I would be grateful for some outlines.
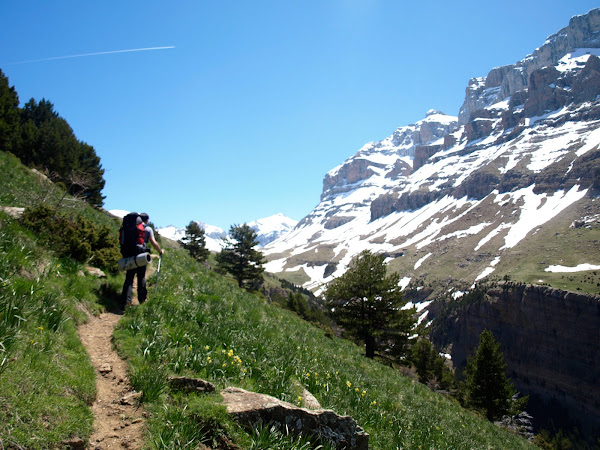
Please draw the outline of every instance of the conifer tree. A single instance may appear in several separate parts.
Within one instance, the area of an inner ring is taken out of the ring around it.
[[[14,88],[9,85],[8,79],[0,69],[0,150],[13,152],[18,145],[20,116],[19,101],[18,96]]]
[[[32,98],[20,111],[20,132],[18,145],[13,145],[13,152],[25,164],[47,170],[66,186],[69,194],[80,197],[93,205],[102,205],[104,198],[101,193],[105,183],[103,176],[104,170],[101,165],[100,160],[92,146],[78,140],[69,124],[54,110],[54,106],[50,101],[43,99],[38,103]]]
[[[491,421],[497,420],[510,413],[517,413],[516,409],[521,409],[527,401],[527,397],[514,402],[513,397],[516,392],[512,384],[505,374],[506,366],[503,354],[500,349],[500,343],[496,342],[492,333],[488,330],[484,330],[480,336],[480,342],[474,353],[468,358],[466,370],[466,382],[468,401],[470,405],[485,412],[487,418]]]
[[[189,252],[192,257],[198,261],[204,261],[208,258],[209,252],[206,247],[205,232],[203,228],[196,222],[192,221],[186,226],[185,232],[185,236],[181,241],[184,248]]]
[[[332,309],[334,318],[349,334],[365,344],[365,357],[374,358],[379,342],[385,342],[395,347],[395,353],[401,355],[405,353],[408,341],[409,334],[415,324],[414,309],[401,309],[406,303],[403,297],[399,283],[399,273],[394,273],[388,276],[384,255],[375,255],[366,250],[355,258],[346,273],[333,281],[327,289],[325,295],[328,306]]]
[[[452,371],[446,364],[446,358],[439,354],[434,345],[427,339],[420,339],[412,345],[410,360],[414,365],[418,375],[420,382],[432,386],[436,386],[443,389],[447,389],[451,387],[454,381],[454,377]]]
[[[263,265],[264,263],[263,254],[255,248],[258,244],[256,231],[251,228],[246,224],[231,226],[228,238],[222,251],[216,256],[218,266],[233,275],[240,287],[250,290],[256,290],[262,285],[263,279],[262,275],[264,271]]]

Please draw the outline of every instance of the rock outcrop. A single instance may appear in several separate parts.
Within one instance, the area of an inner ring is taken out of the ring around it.
[[[411,171],[410,165],[400,157],[414,157],[418,161],[423,162],[431,155],[443,147],[444,137],[456,129],[456,118],[449,116],[442,112],[430,110],[424,119],[414,124],[396,129],[392,135],[382,141],[368,143],[342,165],[329,172],[324,178],[321,199],[323,201],[355,189],[360,185],[369,185],[371,178],[375,175],[384,174],[384,178],[395,180],[402,176],[408,176]],[[419,166],[417,161],[412,170]]]
[[[367,450],[369,437],[356,423],[350,416],[340,416],[329,410],[312,410],[300,408],[267,395],[255,393],[238,388],[229,387],[221,392],[228,411],[236,420],[245,425],[252,426],[258,423],[273,423],[285,427],[292,432],[301,433],[307,433],[321,440],[326,440],[334,443],[337,449],[346,449]]]
[[[478,346],[479,336],[484,329],[490,330],[501,345],[509,371],[508,375],[522,395],[531,395],[546,405],[555,404],[570,412],[571,418],[589,427],[600,426],[600,330],[600,297],[569,292],[541,286],[503,284],[497,287],[486,290],[483,296],[469,304],[458,301],[449,314],[439,314],[435,321],[433,339],[440,346],[452,344],[451,353],[454,364],[459,367],[464,365],[468,356]],[[532,411],[535,418],[538,411]]]
[[[574,49],[585,48],[600,48],[600,9],[595,9],[584,15],[574,17],[570,20],[569,25],[547,39],[543,45],[521,61],[515,64],[494,68],[488,73],[487,77],[471,79],[466,90],[465,100],[459,112],[459,124],[466,124],[470,119],[473,112],[487,107],[511,96],[517,92],[528,88],[531,74],[535,71],[548,66],[555,66],[562,57]]]

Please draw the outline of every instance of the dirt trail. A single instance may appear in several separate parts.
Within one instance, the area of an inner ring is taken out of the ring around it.
[[[112,336],[115,327],[122,316],[111,312],[106,312],[97,317],[90,317],[89,321],[78,328],[78,334],[91,359],[92,364],[96,371],[97,396],[92,408],[94,415],[94,429],[90,439],[88,449],[114,449],[118,448],[139,449],[144,445],[143,434],[146,423],[147,414],[138,403],[139,394],[134,391],[129,382],[127,375],[127,363],[119,357],[112,344]],[[134,307],[138,306],[137,295],[137,279],[135,280],[133,303]],[[155,272],[156,268],[148,265],[147,278]]]
[[[126,373],[127,365],[114,351],[111,339],[113,331],[121,316],[113,313],[103,313],[98,317],[91,317],[89,322],[79,327],[78,331],[82,342],[86,348],[96,372],[97,396],[92,408],[94,415],[94,431],[90,438],[89,449],[106,449],[123,448],[138,449],[142,447],[143,441],[142,437],[146,414],[137,404],[136,394],[130,386]]]

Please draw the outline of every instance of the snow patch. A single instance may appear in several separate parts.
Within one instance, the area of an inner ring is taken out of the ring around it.
[[[418,269],[424,261],[432,255],[432,253],[428,253],[428,254],[421,258],[416,262],[414,266],[414,270]]]
[[[128,214],[129,214],[129,211],[128,211],[116,209],[112,210],[107,211],[114,216],[115,216],[122,219],[123,218]]]
[[[584,264],[579,264],[578,266],[572,267],[557,265],[551,265],[545,269],[546,272],[565,273],[570,273],[583,271],[596,270],[600,270],[600,265],[594,265],[586,263]]]
[[[399,285],[403,291],[407,286],[408,286],[411,280],[411,278],[409,277],[404,277],[400,280]]]
[[[556,216],[562,211],[571,205],[584,197],[588,190],[578,191],[579,186],[575,184],[566,194],[562,189],[549,196],[545,193],[537,195],[533,192],[535,185],[530,186],[507,194],[515,204],[520,200],[524,203],[518,220],[511,227],[505,238],[505,244],[500,249],[512,248],[525,238],[530,231],[542,225]]]
[[[566,54],[563,58],[560,59],[556,67],[559,71],[564,72],[575,69],[583,67],[591,55],[600,56],[600,48],[578,48],[571,52]]]

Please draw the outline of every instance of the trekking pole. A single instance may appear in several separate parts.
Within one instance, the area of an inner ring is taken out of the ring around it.
[[[161,267],[162,255],[160,255],[159,260],[158,266],[156,279],[155,294],[156,296],[158,285],[159,276]]]

